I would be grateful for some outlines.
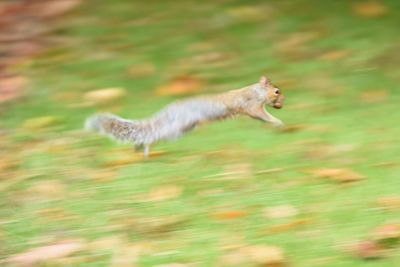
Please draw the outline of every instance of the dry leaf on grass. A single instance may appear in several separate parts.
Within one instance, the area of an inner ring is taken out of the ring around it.
[[[233,210],[229,211],[223,211],[217,212],[213,214],[213,217],[219,220],[231,220],[240,218],[244,217],[248,215],[248,212],[241,210]]]
[[[39,130],[47,127],[52,126],[58,123],[59,121],[60,120],[56,117],[50,116],[45,116],[43,117],[39,117],[33,118],[26,120],[23,124],[23,128],[31,130]]]
[[[271,226],[267,228],[266,233],[269,234],[277,234],[293,230],[298,228],[312,223],[314,221],[313,220],[309,218],[305,218],[303,219],[299,219],[291,221],[287,223],[284,223]]]
[[[47,180],[49,181],[44,181],[40,182],[33,186],[29,189],[29,192],[34,194],[35,196],[54,199],[57,198],[64,198],[67,192],[66,187],[62,182],[55,180]]]
[[[338,50],[334,51],[331,51],[324,53],[318,57],[320,58],[319,59],[327,61],[334,61],[347,57],[349,54],[349,52],[345,50]]]
[[[368,91],[364,92],[360,95],[360,100],[365,103],[371,104],[376,103],[380,103],[384,102],[388,99],[389,95],[387,91],[385,90],[376,90],[372,91]]]
[[[371,18],[374,17],[379,17],[387,14],[389,10],[388,9],[385,5],[378,1],[365,1],[363,2],[357,3],[353,5],[353,10],[354,14],[358,15],[358,16]]]
[[[25,77],[19,76],[14,76],[10,77],[0,78],[0,103],[1,103],[12,100],[22,95],[23,91],[27,84],[27,80]]]
[[[14,264],[18,266],[31,266],[39,264],[47,263],[50,261],[66,257],[72,254],[82,250],[85,246],[85,241],[78,239],[76,240],[66,240],[62,242],[55,244],[31,249],[25,252],[16,255],[8,259],[7,262]]]
[[[400,210],[400,196],[385,196],[387,197],[382,197],[377,200],[377,205],[382,208],[389,211],[393,211]]]
[[[191,94],[200,92],[203,86],[203,82],[198,78],[191,76],[181,76],[183,77],[178,77],[172,80],[169,84],[165,85],[162,86],[156,89],[156,94],[160,96],[174,96]]]
[[[276,219],[293,217],[297,216],[299,213],[298,209],[290,205],[279,205],[281,206],[277,206],[266,208],[264,211],[265,218],[266,217],[272,219]]]
[[[351,250],[356,257],[367,260],[374,259],[376,259],[384,257],[384,249],[379,245],[375,242],[367,240],[360,242],[354,246]]]
[[[164,185],[166,186],[162,186],[155,188],[143,197],[141,201],[144,202],[151,202],[164,201],[179,198],[181,195],[183,191],[183,187],[175,185]]]
[[[101,89],[88,92],[83,96],[84,100],[89,101],[87,102],[91,104],[98,105],[107,104],[121,99],[127,95],[127,93],[125,89],[121,88],[107,88],[105,89]]]
[[[273,267],[284,266],[286,265],[286,261],[285,256],[283,251],[280,247],[267,245],[253,245],[255,246],[250,246],[246,248],[245,249],[249,256],[251,261],[261,266],[269,266]]]
[[[145,63],[143,64],[139,64],[131,66],[128,70],[129,75],[134,78],[138,78],[145,77],[152,75],[155,73],[156,69],[154,65],[150,63]]]
[[[334,181],[345,183],[346,182],[353,182],[361,180],[365,178],[366,177],[354,171],[347,169],[334,169],[336,168],[331,169],[327,168],[328,169],[319,169],[311,171],[311,174],[321,178],[326,178],[330,179]]]
[[[61,15],[70,11],[75,8],[80,4],[82,3],[82,0],[59,0],[55,1],[49,0],[51,1],[40,1],[31,3],[29,7],[31,12],[38,16],[47,17],[55,17]]]
[[[400,224],[389,224],[385,225],[382,225],[375,229],[372,233],[372,239],[374,240],[383,246],[388,247],[390,247],[399,243],[400,243]]]

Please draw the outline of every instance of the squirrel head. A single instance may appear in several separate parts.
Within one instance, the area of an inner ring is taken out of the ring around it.
[[[255,91],[256,89],[259,98],[263,103],[268,105],[274,108],[279,109],[283,107],[284,96],[281,92],[281,90],[271,83],[271,82],[267,77],[263,76],[262,76],[259,81],[257,85],[255,87]]]

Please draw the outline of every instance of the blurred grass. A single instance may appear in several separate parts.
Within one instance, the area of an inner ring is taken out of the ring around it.
[[[306,1],[221,1],[215,2],[104,1],[100,4],[91,0],[61,22],[54,25],[60,43],[22,68],[31,81],[29,95],[20,101],[1,110],[2,148],[1,158],[17,162],[17,167],[5,168],[1,193],[0,255],[7,256],[56,238],[79,236],[91,241],[105,236],[124,236],[130,243],[150,242],[158,253],[151,253],[140,258],[141,267],[177,262],[197,263],[201,266],[215,266],[224,250],[222,245],[236,238],[247,244],[272,244],[282,247],[293,266],[395,266],[400,260],[398,253],[379,261],[368,263],[350,256],[342,245],[364,238],[377,225],[398,220],[398,213],[382,211],[373,205],[382,196],[399,195],[400,132],[398,111],[400,74],[398,1],[381,1],[390,11],[379,18],[357,17],[352,8],[357,1],[336,2]],[[84,118],[93,112],[107,110],[128,118],[138,118],[148,116],[176,98],[156,96],[155,89],[177,76],[196,76],[208,82],[203,93],[214,93],[241,87],[256,82],[261,74],[267,74],[288,96],[284,110],[272,112],[290,126],[302,125],[298,131],[283,133],[273,130],[270,126],[245,118],[207,125],[173,143],[162,143],[153,148],[167,153],[148,161],[132,160],[130,148],[116,144],[105,138],[81,133]],[[263,218],[263,208],[283,204],[292,205],[301,211],[302,216],[313,219],[309,225],[278,234],[266,234],[268,227],[282,222]],[[365,175],[367,179],[353,185],[340,185],[329,181],[312,179],[304,170],[328,167],[353,169]],[[113,105],[99,108],[81,106],[82,94],[91,90],[110,87],[122,87],[128,91],[128,97]],[[157,202],[140,202],[136,197],[157,187],[171,184],[181,186],[184,190],[182,195],[174,199]],[[223,172],[226,167],[247,164],[255,171],[278,168],[282,171],[229,180],[214,175]],[[146,218],[168,218],[177,215],[183,224],[162,233],[154,233],[151,227],[141,226]],[[107,266],[112,254],[88,252],[78,256],[74,266]],[[60,122],[51,127],[33,131],[22,127],[27,119],[54,115]],[[242,210],[248,212],[248,216],[226,221],[216,220],[212,215],[221,210]],[[119,166],[117,162],[121,157],[133,163]],[[217,60],[203,59],[208,53],[216,53]],[[385,92],[382,99],[375,99],[373,92]],[[149,72],[139,73],[142,68],[150,68]],[[132,76],[132,68],[140,71]]]

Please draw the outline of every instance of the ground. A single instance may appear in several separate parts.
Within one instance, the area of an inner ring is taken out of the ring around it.
[[[75,239],[84,240],[85,248],[72,256],[53,262],[48,266],[109,266],[110,262],[119,267],[118,260],[137,261],[138,266],[154,266],[172,263],[193,264],[197,266],[227,266],[226,255],[240,255],[238,247],[270,244],[282,249],[290,266],[371,266],[394,267],[400,260],[398,250],[390,251],[385,258],[369,262],[352,255],[349,245],[366,238],[379,225],[400,222],[398,210],[387,209],[385,199],[400,198],[399,100],[400,65],[398,28],[400,24],[398,1],[376,1],[369,6],[362,1],[222,1],[201,3],[196,1],[104,1],[100,4],[93,0],[86,2],[54,25],[53,37],[58,41],[42,54],[18,67],[29,80],[29,90],[24,97],[1,107],[0,132],[1,155],[0,208],[0,259],[60,240]],[[245,86],[257,81],[261,75],[266,75],[282,90],[287,99],[283,110],[269,110],[288,126],[281,131],[258,121],[242,118],[203,126],[178,141],[154,145],[152,158],[144,160],[128,145],[117,144],[109,139],[82,131],[85,117],[100,111],[112,112],[127,118],[142,118],[150,115],[166,104],[191,94],[220,92]],[[114,87],[123,97],[106,96],[100,103],[84,97],[87,92]],[[351,182],[323,173],[332,168],[355,174],[360,181]],[[129,248],[141,251],[133,260]],[[246,262],[239,266],[254,266]]]

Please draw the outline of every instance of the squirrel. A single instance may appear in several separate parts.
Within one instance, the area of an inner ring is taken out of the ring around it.
[[[88,118],[85,123],[85,128],[111,137],[121,142],[134,144],[135,152],[139,149],[143,149],[145,158],[149,157],[150,145],[162,140],[172,140],[181,137],[183,134],[192,130],[198,125],[204,122],[221,120],[230,118],[240,115],[245,115],[255,119],[270,123],[277,127],[283,126],[282,121],[274,117],[264,109],[264,105],[270,106],[276,109],[281,109],[283,106],[284,97],[280,90],[266,77],[262,76],[258,83],[253,84],[240,89],[233,90],[219,94],[199,96],[175,102],[170,104],[150,118],[139,120],[127,120],[112,114],[99,114]]]

